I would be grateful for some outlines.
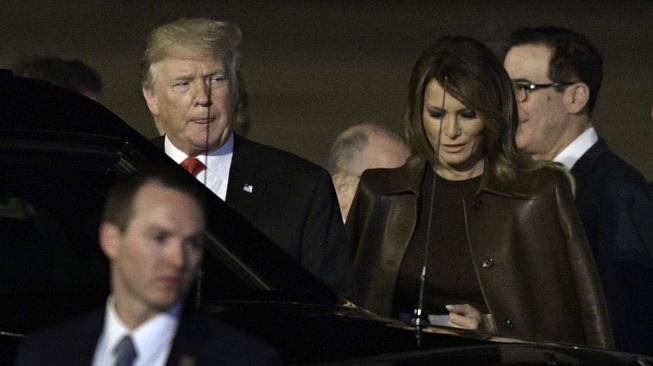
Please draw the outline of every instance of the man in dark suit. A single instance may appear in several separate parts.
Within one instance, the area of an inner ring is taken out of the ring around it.
[[[348,273],[351,261],[338,204],[329,174],[318,166],[289,153],[253,142],[233,133],[233,124],[238,111],[238,49],[241,37],[240,30],[233,24],[206,19],[180,19],[153,30],[148,39],[142,66],[142,87],[144,96],[158,129],[166,134],[154,141],[168,155],[249,220],[300,264],[341,294],[348,295],[350,291]]]
[[[112,292],[104,308],[62,324],[28,336],[20,346],[16,365],[181,365],[221,365],[278,364],[275,352],[265,344],[229,326],[195,311],[190,304],[186,306],[182,303],[197,275],[203,254],[202,238],[205,221],[201,195],[188,185],[187,179],[174,171],[154,171],[131,176],[118,182],[109,193],[99,234],[100,246],[110,262]]]
[[[613,153],[593,128],[591,117],[602,79],[602,58],[599,52],[583,35],[558,27],[520,28],[515,31],[504,64],[514,83],[520,118],[516,136],[517,146],[537,160],[555,160],[570,169],[576,181],[576,201],[594,256],[606,297],[617,350],[653,354],[653,222],[653,195],[640,173]]]

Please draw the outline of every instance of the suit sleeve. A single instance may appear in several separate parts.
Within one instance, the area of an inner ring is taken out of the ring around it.
[[[358,248],[359,238],[359,227],[360,223],[359,215],[361,202],[361,198],[360,185],[358,189],[357,189],[352,201],[345,225],[346,236],[347,236],[349,243],[350,252],[353,260],[355,261],[356,256],[356,252]]]
[[[23,366],[36,365],[39,363],[32,358],[36,353],[31,349],[34,348],[30,346],[31,339],[27,338],[28,339],[23,339],[20,343],[14,365],[17,366]]]
[[[554,192],[559,215],[560,224],[565,237],[569,260],[576,285],[577,298],[580,302],[583,326],[587,344],[603,348],[614,349],[614,343],[612,336],[604,294],[600,282],[593,257],[579,216],[574,205],[574,200],[568,180],[561,174],[561,178],[557,181]]]
[[[610,202],[611,207],[616,207],[613,212],[613,215],[618,218],[622,218],[621,215],[627,215],[628,217],[624,219],[630,222],[630,224],[615,225],[614,241],[617,242],[617,238],[628,238],[628,241],[635,244],[631,244],[629,248],[635,256],[631,259],[649,269],[653,268],[653,192],[650,187],[643,182],[637,182],[641,184],[633,183],[627,187],[623,187],[613,190],[620,193],[614,201]],[[627,232],[632,228],[632,233]]]
[[[341,214],[332,181],[328,173],[322,169],[318,177],[308,210],[302,234],[302,266],[308,269],[322,280],[340,295],[350,299],[353,294],[353,283],[350,271],[352,264],[352,256],[346,238]]]

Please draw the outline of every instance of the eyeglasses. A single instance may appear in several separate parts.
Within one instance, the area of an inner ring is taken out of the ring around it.
[[[513,87],[515,92],[516,98],[518,102],[525,102],[528,98],[530,92],[535,91],[541,89],[553,87],[554,88],[559,87],[563,87],[571,85],[576,82],[558,82],[539,84],[534,83],[527,81],[517,81],[513,83]]]

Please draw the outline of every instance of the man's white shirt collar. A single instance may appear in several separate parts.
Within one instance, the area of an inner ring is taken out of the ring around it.
[[[599,139],[594,127],[589,127],[556,156],[553,160],[556,162],[562,163],[567,169],[571,170],[575,164]]]
[[[125,335],[131,335],[137,354],[134,366],[162,366],[166,363],[179,322],[179,317],[181,313],[182,305],[178,303],[169,308],[166,312],[159,313],[132,331],[125,325],[116,312],[113,297],[109,297],[106,306],[103,331],[98,341],[92,366],[114,365],[116,356],[112,352]]]
[[[226,198],[230,167],[233,155],[234,137],[233,132],[225,143],[219,148],[209,153],[208,155],[204,154],[197,155],[196,158],[206,165],[207,169],[197,174],[196,178],[204,184],[224,201]],[[188,157],[184,152],[175,147],[166,134],[164,141],[164,149],[166,154],[178,164]]]

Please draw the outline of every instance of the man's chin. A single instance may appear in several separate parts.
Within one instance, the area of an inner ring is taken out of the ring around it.
[[[193,149],[197,150],[206,151],[211,151],[220,147],[227,141],[231,133],[226,134],[222,133],[218,134],[211,132],[207,139],[206,134],[199,134],[192,137],[189,142]]]
[[[150,307],[157,310],[159,312],[164,312],[174,305],[183,300],[185,296],[178,293],[162,296],[155,299],[151,299],[150,303]]]
[[[185,149],[181,149],[188,155],[192,156],[205,153],[208,151],[212,151],[220,146],[219,138],[210,136],[208,140],[205,135],[200,137],[195,137],[188,140],[186,146],[188,147]]]

